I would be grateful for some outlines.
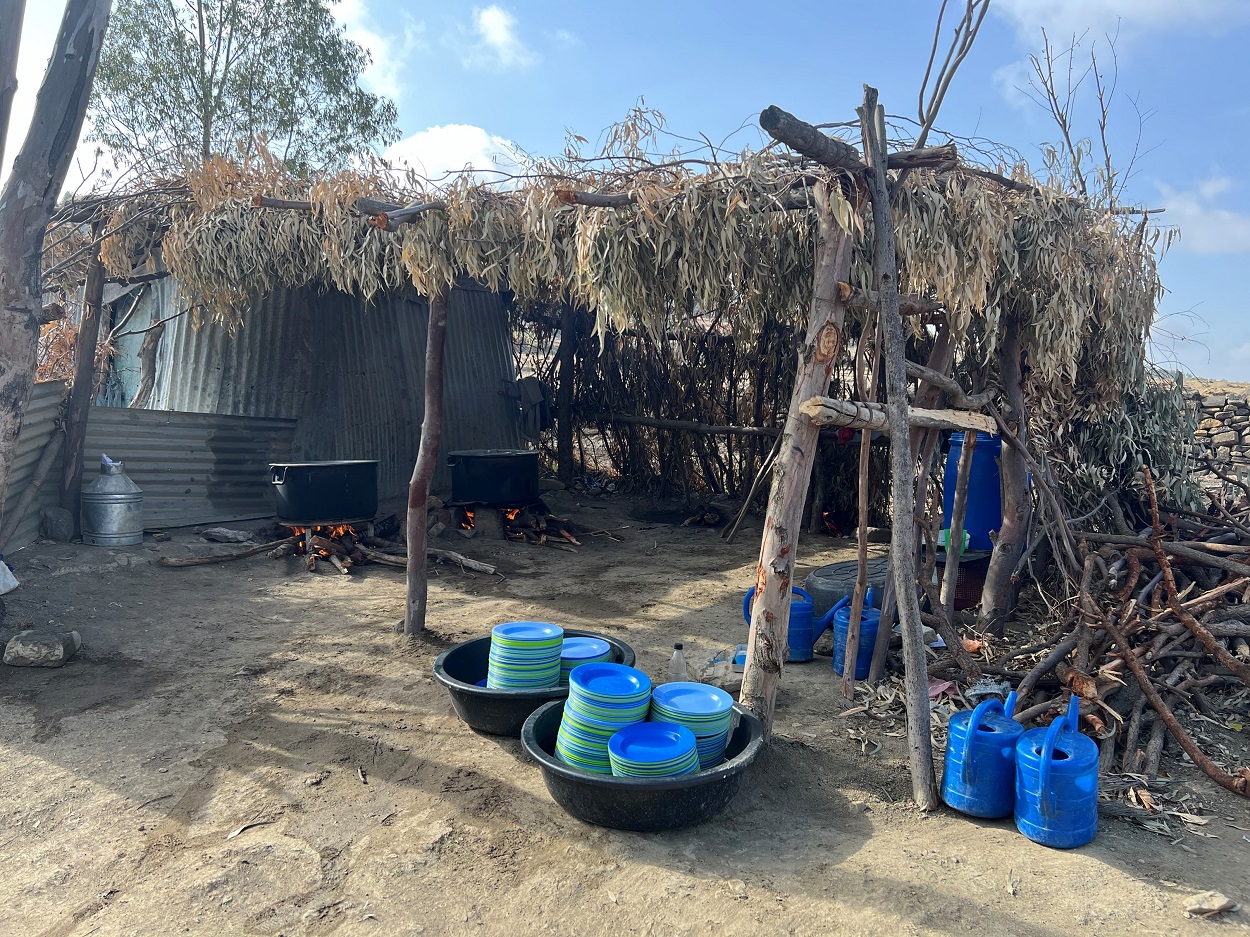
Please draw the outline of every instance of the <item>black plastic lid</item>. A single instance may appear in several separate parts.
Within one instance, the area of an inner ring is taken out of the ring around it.
[[[678,642],[674,644],[674,649],[677,650],[682,650],[684,646],[683,643]]]

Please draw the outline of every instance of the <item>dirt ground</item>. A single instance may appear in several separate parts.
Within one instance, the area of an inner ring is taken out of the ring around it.
[[[680,527],[626,499],[577,501],[561,493],[553,506],[587,529],[618,527],[623,543],[590,536],[579,553],[454,536],[448,545],[498,565],[504,577],[472,576],[441,566],[431,588],[431,639],[410,649],[392,632],[402,608],[402,572],[373,566],[345,576],[305,573],[295,560],[256,559],[192,569],[161,569],[151,559],[205,550],[191,531],[176,531],[174,542],[113,551],[49,543],[10,555],[24,585],[9,596],[6,626],[77,628],[86,642],[80,657],[61,670],[0,669],[0,935],[330,934],[944,934],[1021,935],[1218,933],[1250,926],[1244,910],[1207,922],[1184,917],[1186,899],[1209,888],[1250,904],[1250,806],[1176,764],[1175,785],[1192,791],[1210,820],[1200,831],[1162,836],[1118,819],[1105,819],[1093,845],[1067,853],[1034,846],[1005,822],[975,822],[946,811],[924,817],[910,805],[900,720],[849,716],[826,658],[787,669],[778,706],[777,736],[726,813],[702,826],[671,834],[629,834],[587,826],[559,810],[517,741],[477,735],[459,722],[430,668],[441,648],[511,619],[540,619],[617,635],[635,647],[641,667],[658,675],[677,639],[697,658],[742,640],[741,595],[751,581],[757,541],[749,532],[727,547],[713,530]],[[843,542],[823,538],[805,544],[803,569],[850,556]]]

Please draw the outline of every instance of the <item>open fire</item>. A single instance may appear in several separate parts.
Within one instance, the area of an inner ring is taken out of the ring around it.
[[[502,538],[511,541],[553,546],[567,544],[580,546],[581,542],[573,534],[570,522],[551,513],[541,500],[528,505],[494,509]],[[455,509],[457,525],[463,531],[480,531],[485,529],[483,512],[492,510],[488,508],[471,508],[462,506]]]
[[[366,557],[360,545],[361,537],[350,524],[322,525],[309,527],[289,526],[293,536],[300,537],[300,541],[292,546],[289,552],[306,558],[307,569],[312,572],[319,560],[328,561],[342,573],[347,574],[353,564],[365,561]]]

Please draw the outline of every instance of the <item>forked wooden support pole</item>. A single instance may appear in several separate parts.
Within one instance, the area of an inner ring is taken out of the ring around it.
[[[805,338],[799,350],[798,373],[772,475],[772,483],[756,577],[756,592],[740,701],[763,721],[765,738],[770,738],[777,689],[787,652],[787,634],[791,600],[792,578],[805,501],[820,430],[800,408],[804,401],[827,391],[833,364],[842,349],[842,329],[849,290],[843,289],[851,261],[850,240],[835,220],[829,186],[822,182],[815,186],[816,213],[818,222],[813,303]]]

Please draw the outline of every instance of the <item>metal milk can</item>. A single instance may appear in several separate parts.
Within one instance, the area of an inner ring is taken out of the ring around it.
[[[99,477],[83,488],[81,496],[81,520],[84,544],[104,546],[118,546],[141,544],[143,536],[142,502],[144,493],[125,473],[124,463],[110,461],[107,456],[102,456]]]

